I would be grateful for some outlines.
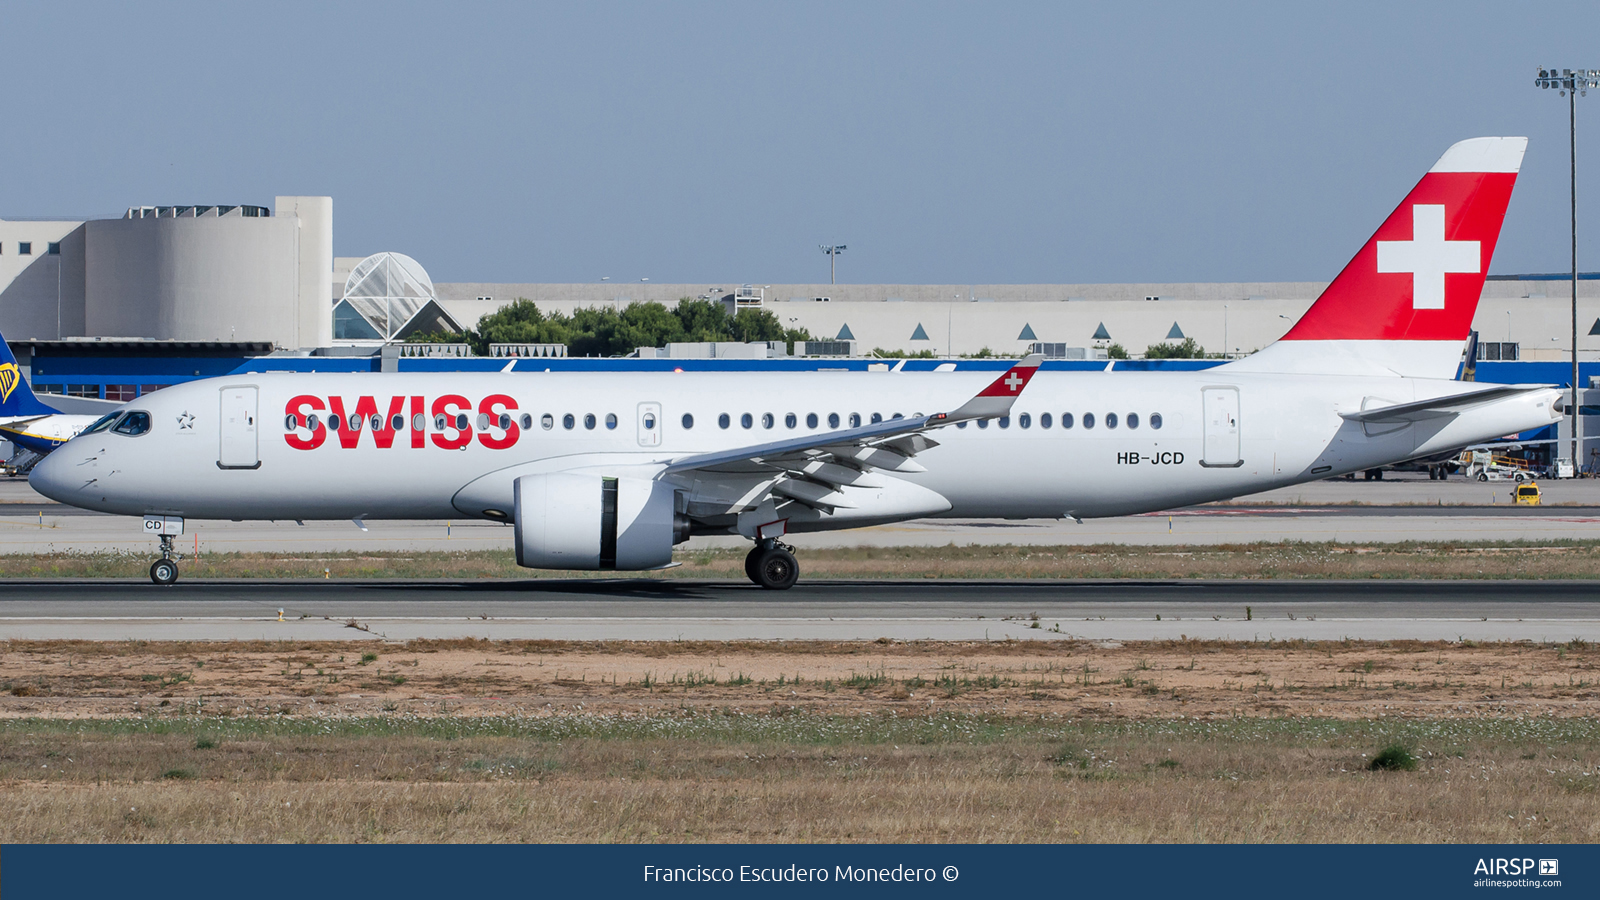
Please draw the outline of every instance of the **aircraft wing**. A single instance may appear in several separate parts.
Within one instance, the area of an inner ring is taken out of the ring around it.
[[[1518,395],[1548,389],[1543,385],[1504,385],[1476,391],[1431,399],[1390,405],[1357,411],[1338,413],[1347,420],[1364,423],[1397,423],[1422,420],[1455,414],[1476,406]]]
[[[727,450],[688,455],[671,460],[660,475],[696,486],[692,509],[706,515],[726,515],[756,509],[766,504],[793,502],[830,515],[844,509],[889,516],[884,497],[896,497],[889,504],[908,512],[948,509],[948,501],[926,489],[872,472],[911,473],[925,471],[912,457],[939,444],[926,434],[934,429],[970,420],[1005,416],[1043,360],[1036,353],[1021,360],[974,397],[952,411],[893,419],[849,429],[823,432]]]

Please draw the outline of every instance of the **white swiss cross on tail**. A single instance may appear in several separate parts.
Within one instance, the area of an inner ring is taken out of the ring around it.
[[[1413,275],[1412,309],[1445,309],[1445,273],[1477,273],[1481,271],[1480,241],[1445,241],[1445,206],[1419,203],[1412,206],[1413,236],[1412,241],[1376,241],[1376,272],[1381,273],[1408,273]]]

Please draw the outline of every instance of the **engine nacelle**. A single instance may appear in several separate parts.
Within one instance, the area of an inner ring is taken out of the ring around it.
[[[650,480],[577,473],[554,473],[518,477],[514,483],[514,515],[516,558],[519,566],[534,568],[591,570],[639,570],[661,568],[671,563],[673,545],[687,539],[689,520],[676,514],[675,491],[671,484]]]

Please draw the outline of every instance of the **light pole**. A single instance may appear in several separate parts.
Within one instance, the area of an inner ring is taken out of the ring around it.
[[[836,256],[847,249],[846,245],[819,245],[820,249],[830,257],[830,284],[836,284]]]
[[[1545,89],[1557,89],[1560,95],[1569,98],[1569,173],[1571,196],[1571,331],[1572,345],[1571,454],[1574,476],[1580,471],[1581,426],[1580,409],[1581,403],[1578,356],[1576,202],[1575,175],[1575,100],[1580,93],[1585,95],[1588,87],[1600,87],[1600,70],[1561,70],[1539,68],[1535,86]]]

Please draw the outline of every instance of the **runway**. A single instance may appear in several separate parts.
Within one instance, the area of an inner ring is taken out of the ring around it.
[[[597,640],[1141,640],[1190,638],[1263,641],[1294,639],[1541,641],[1600,640],[1600,583],[1476,581],[969,581],[808,581],[780,595],[737,582],[587,579],[448,581],[188,581],[162,590],[142,581],[64,580],[10,582],[0,589],[0,639],[325,641],[448,638]]]

